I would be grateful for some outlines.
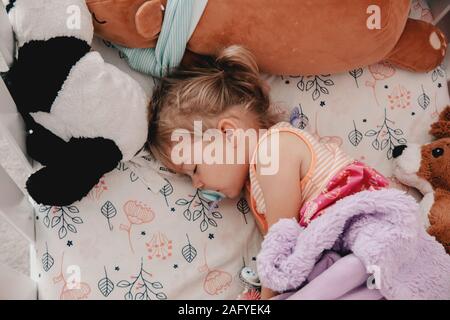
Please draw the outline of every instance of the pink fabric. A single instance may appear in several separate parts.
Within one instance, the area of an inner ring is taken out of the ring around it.
[[[379,190],[388,187],[389,183],[387,179],[374,169],[367,166],[363,163],[358,161],[355,161],[347,166],[330,180],[323,191],[315,198],[305,203],[300,210],[300,217],[299,222],[302,227],[307,227],[311,221],[321,215],[326,208],[343,198],[365,190]]]

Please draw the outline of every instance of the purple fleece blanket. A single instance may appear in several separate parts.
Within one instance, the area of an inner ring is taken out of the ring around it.
[[[387,299],[450,299],[450,256],[446,254],[443,246],[427,233],[420,222],[419,206],[413,198],[401,191],[393,189],[386,189],[378,191],[364,191],[342,199],[326,210],[324,214],[313,221],[306,229],[302,229],[294,219],[283,219],[271,227],[262,245],[262,249],[257,259],[258,272],[263,285],[279,292],[283,292],[300,288],[305,282],[324,250],[332,250],[342,254],[351,253],[358,258],[368,270],[378,270],[378,287],[381,295]],[[323,275],[317,275],[318,280]]]

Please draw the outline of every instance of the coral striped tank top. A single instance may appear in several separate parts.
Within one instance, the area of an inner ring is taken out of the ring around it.
[[[355,160],[347,155],[335,144],[320,142],[318,138],[307,132],[294,127],[286,122],[281,122],[269,129],[260,139],[252,157],[249,172],[249,180],[246,187],[251,209],[254,216],[264,233],[269,229],[265,218],[266,208],[262,191],[260,186],[256,177],[256,158],[258,150],[262,143],[267,137],[275,132],[288,132],[295,135],[306,144],[311,154],[311,163],[309,168],[305,177],[301,177],[300,183],[302,200],[302,205],[318,196],[326,186],[329,181],[341,170]]]

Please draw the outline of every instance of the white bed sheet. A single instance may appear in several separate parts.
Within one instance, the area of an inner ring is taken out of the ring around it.
[[[123,163],[106,175],[87,198],[69,207],[58,208],[38,207],[36,211],[36,250],[35,277],[39,283],[39,299],[234,299],[242,289],[237,274],[244,265],[255,267],[255,259],[261,239],[245,200],[221,202],[218,208],[208,213],[205,203],[191,186],[187,178],[173,175],[149,159],[140,158],[141,169],[130,163]],[[384,63],[342,74],[307,77],[287,77],[267,76],[273,98],[295,125],[316,134],[322,141],[334,142],[354,157],[375,167],[396,183],[391,170],[391,150],[396,145],[411,142],[424,143],[432,138],[427,134],[429,126],[443,107],[450,103],[448,93],[444,68],[440,67],[426,74],[415,74],[396,69]],[[107,60],[135,77],[150,95],[154,83],[152,79],[131,71],[116,51],[109,47],[107,43],[97,39],[94,44]],[[412,16],[428,18],[425,9],[414,2]],[[71,291],[73,280],[81,285]],[[160,190],[155,190],[162,179],[164,187]],[[71,183],[62,179],[60,184]]]

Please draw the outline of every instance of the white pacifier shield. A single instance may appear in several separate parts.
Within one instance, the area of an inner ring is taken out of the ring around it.
[[[241,276],[243,280],[250,284],[254,286],[260,286],[261,284],[258,276],[252,269],[248,267],[244,267],[241,271]]]

